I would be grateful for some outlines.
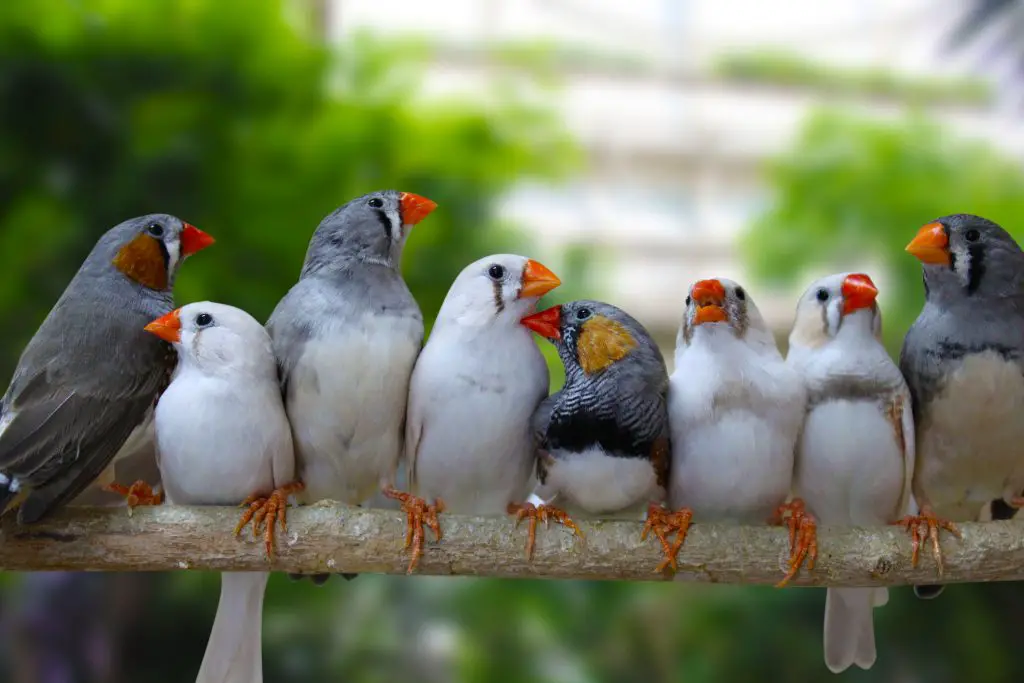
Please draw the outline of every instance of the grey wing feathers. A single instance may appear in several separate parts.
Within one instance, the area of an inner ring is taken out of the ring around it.
[[[278,369],[278,374],[282,395],[287,398],[289,380],[299,360],[302,356],[305,345],[312,334],[311,326],[295,318],[289,303],[294,288],[277,306],[267,322],[266,329],[271,338]]]
[[[103,471],[134,429],[144,418],[166,379],[166,374],[158,368],[123,391],[105,396],[97,392],[46,389],[46,381],[37,377],[29,381],[13,400],[6,398],[4,408],[10,422],[0,436],[0,470],[33,488],[29,498],[22,504],[20,516],[25,523],[36,520],[80,493]]]
[[[556,393],[546,397],[540,402],[531,419],[531,428],[537,448],[543,447],[549,422],[558,397],[561,392]]]

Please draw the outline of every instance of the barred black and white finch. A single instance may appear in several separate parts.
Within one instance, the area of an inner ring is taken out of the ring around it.
[[[604,518],[644,518],[644,512],[666,546],[664,535],[673,530],[684,536],[690,520],[668,514],[662,506],[668,484],[671,450],[667,404],[668,378],[665,363],[656,344],[638,321],[617,307],[597,301],[581,300],[552,307],[523,319],[521,323],[554,343],[565,368],[566,378],[563,388],[543,401],[533,419],[539,445],[536,494],[545,504],[512,506],[518,517],[531,517],[530,550],[537,519],[555,519],[579,533],[571,515]]]

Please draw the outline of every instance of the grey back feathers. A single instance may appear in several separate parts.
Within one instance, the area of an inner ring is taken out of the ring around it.
[[[170,282],[181,259],[171,253],[168,287],[157,292],[124,275],[111,263],[121,248],[152,225],[159,224],[164,230],[161,243],[175,248],[183,223],[172,215],[156,214],[125,221],[102,236],[23,352],[2,403],[0,427],[0,511],[21,487],[31,492],[20,508],[19,519],[26,523],[37,520],[83,491],[106,467],[137,425],[141,422],[168,381],[176,358],[169,345],[143,330],[147,323],[173,310]]]

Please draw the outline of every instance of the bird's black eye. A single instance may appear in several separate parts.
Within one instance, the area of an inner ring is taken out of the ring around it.
[[[591,316],[591,310],[587,308],[581,308],[576,311],[575,316],[577,320],[585,320]]]
[[[201,313],[197,315],[195,320],[198,327],[205,327],[211,325],[213,322],[213,318],[210,314],[206,313]]]
[[[965,232],[964,238],[969,242],[976,242],[980,237],[980,232],[976,229],[970,229]]]
[[[829,294],[827,290],[823,288],[819,288],[816,293],[816,297],[818,301],[823,302],[827,301],[829,297]]]
[[[686,306],[690,306],[692,301],[692,297],[688,295],[686,298],[685,303]]]
[[[158,223],[151,223],[146,227],[147,232],[151,235],[158,238],[162,237],[164,234],[164,227]]]
[[[735,291],[735,294],[738,300],[745,300],[745,294],[744,290],[740,287],[737,287]]]
[[[505,275],[505,269],[502,265],[498,264],[494,264],[489,267],[488,271],[488,275],[494,280],[501,280]]]
[[[371,207],[375,208],[379,208],[383,207],[383,200],[377,197],[375,197],[370,199],[368,203]]]

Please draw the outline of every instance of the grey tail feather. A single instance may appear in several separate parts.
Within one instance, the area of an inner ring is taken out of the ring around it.
[[[0,517],[6,512],[6,510],[17,494],[18,493],[10,491],[7,485],[0,485]]]
[[[944,585],[932,584],[926,585],[915,585],[913,588],[915,595],[920,599],[930,600],[938,597],[943,591],[945,587]]]

